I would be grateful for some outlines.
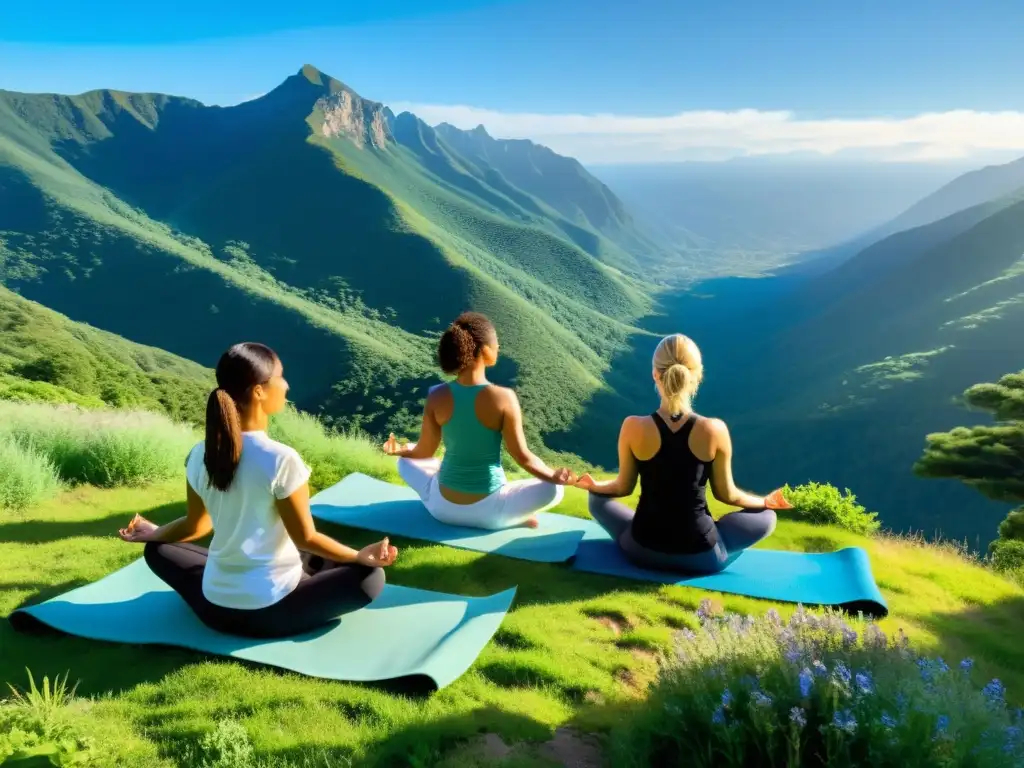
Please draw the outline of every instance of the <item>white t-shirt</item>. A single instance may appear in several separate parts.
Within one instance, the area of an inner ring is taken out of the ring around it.
[[[297,586],[303,574],[300,553],[288,534],[275,506],[275,500],[288,497],[309,480],[310,470],[295,450],[271,439],[263,431],[243,433],[243,445],[239,465],[228,491],[220,491],[209,484],[204,461],[204,442],[197,444],[189,454],[186,464],[188,482],[203,500],[213,522],[214,533],[203,578],[203,593],[210,602],[223,607],[239,609],[260,609],[278,602]]]

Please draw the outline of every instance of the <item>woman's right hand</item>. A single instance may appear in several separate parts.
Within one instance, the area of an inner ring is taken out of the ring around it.
[[[792,509],[792,504],[784,497],[782,488],[775,490],[765,497],[765,508],[775,510],[779,510]]]
[[[575,474],[569,469],[564,467],[556,469],[552,472],[551,483],[558,485],[574,485],[576,481]]]
[[[356,560],[358,563],[369,567],[381,567],[388,566],[394,563],[398,554],[397,548],[389,544],[389,538],[386,537],[379,542],[366,546],[357,553]]]
[[[577,479],[574,486],[588,492],[593,491],[596,486],[596,482],[590,473],[585,473]]]
[[[387,441],[383,444],[382,449],[384,453],[390,456],[393,456],[400,452],[401,449],[394,433],[391,433]]]

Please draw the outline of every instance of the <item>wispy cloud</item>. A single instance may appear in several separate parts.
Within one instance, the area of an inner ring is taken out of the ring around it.
[[[644,162],[797,153],[836,155],[850,154],[879,160],[908,161],[950,160],[997,153],[1024,152],[1024,111],[981,112],[966,110],[926,113],[904,118],[802,118],[789,111],[763,111],[752,109],[729,111],[688,111],[669,116],[647,117],[612,114],[547,114],[502,112],[461,105],[393,103],[394,111],[410,111],[432,125],[444,122],[466,129],[483,124],[491,135],[501,138],[528,138],[586,162]]]

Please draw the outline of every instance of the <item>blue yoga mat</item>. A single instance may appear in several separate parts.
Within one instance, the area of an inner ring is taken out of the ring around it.
[[[800,603],[810,606],[831,606],[852,612],[862,611],[867,616],[884,617],[888,612],[887,604],[873,577],[867,552],[859,547],[848,547],[829,553],[806,553],[761,549],[744,550],[721,573],[698,576],[687,576],[643,569],[632,564],[613,541],[602,531],[602,535],[589,536],[580,546],[573,566],[574,570],[659,583],[674,584],[783,602]]]
[[[9,620],[18,630],[30,626],[29,617],[66,633],[100,641],[174,646],[287,669],[308,676],[357,682],[423,678],[439,690],[457,679],[471,666],[501,623],[515,596],[515,588],[487,597],[475,598],[389,585],[371,605],[344,616],[322,629],[288,639],[256,640],[221,634],[203,625],[177,594],[157,578],[141,559],[100,580],[47,601],[15,611]]]
[[[592,521],[554,513],[538,514],[539,527],[535,529],[520,527],[494,531],[449,525],[438,521],[429,514],[415,492],[408,487],[387,483],[356,472],[335,485],[316,494],[311,500],[311,513],[320,520],[392,535],[424,540],[475,551],[540,562],[565,562],[573,556],[585,535],[596,535],[603,531]]]

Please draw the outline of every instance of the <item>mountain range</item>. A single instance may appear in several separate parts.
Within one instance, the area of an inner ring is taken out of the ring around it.
[[[815,480],[849,486],[892,527],[987,540],[1006,510],[948,482],[915,480],[910,472],[928,434],[969,420],[954,400],[968,385],[1024,367],[1024,165],[993,166],[951,180],[931,170],[858,214],[820,226],[813,207],[785,204],[758,211],[775,181],[734,211],[735,192],[715,198],[711,164],[694,177],[693,192],[674,197],[662,183],[630,186],[534,143],[492,138],[483,126],[467,131],[393,111],[307,65],[263,97],[232,107],[213,107],[175,96],[99,91],[73,96],[0,92],[0,319],[13,342],[0,347],[0,396],[67,398],[91,402],[152,404],[182,418],[197,418],[187,404],[210,383],[210,368],[227,345],[256,338],[280,350],[296,403],[338,427],[414,433],[426,388],[438,379],[432,351],[438,334],[462,309],[475,308],[492,315],[501,335],[502,359],[493,377],[520,392],[531,439],[545,450],[613,467],[618,423],[625,414],[653,409],[649,357],[661,333],[686,331],[703,347],[708,373],[698,406],[733,423],[739,482],[758,488]],[[656,226],[647,207],[628,203],[660,196],[669,217]],[[826,177],[816,175],[793,199],[819,198]],[[734,166],[722,168],[721,184],[739,189]],[[766,274],[767,267],[788,261],[794,266]]]

